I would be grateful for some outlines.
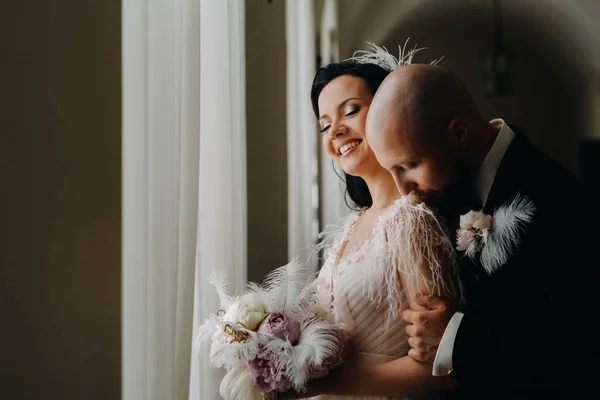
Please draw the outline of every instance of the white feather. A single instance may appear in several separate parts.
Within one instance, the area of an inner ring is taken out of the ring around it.
[[[268,274],[262,286],[268,299],[268,312],[284,312],[288,317],[296,320],[300,318],[302,313],[301,304],[301,294],[307,283],[308,279],[308,275],[303,265],[296,259],[288,264],[278,268]]]
[[[287,354],[285,367],[288,372],[288,376],[295,390],[302,393],[306,390],[306,386],[310,377],[309,374],[312,367],[321,364],[345,351],[345,343],[349,335],[344,324],[333,324],[316,319],[307,321],[303,324],[301,336],[298,343],[290,349]]]
[[[417,48],[416,44],[412,49],[408,49],[408,45],[409,37],[403,46],[399,44],[399,54],[398,58],[388,52],[388,51],[385,47],[376,45],[374,43],[366,42],[371,46],[371,50],[362,50],[356,51],[350,59],[360,64],[374,64],[378,65],[387,71],[391,72],[399,67],[412,64],[414,56],[420,51],[427,49],[428,48]],[[444,58],[432,60],[431,65],[436,65]]]
[[[297,346],[302,346],[302,351],[305,352],[304,357],[307,357],[310,352],[311,355],[309,361],[315,364],[320,364],[328,358],[332,357],[339,353],[340,349],[340,343],[338,339],[332,336],[332,331],[336,331],[347,336],[347,331],[345,325],[341,324],[334,324],[316,319],[309,321],[305,321]]]
[[[197,328],[194,334],[194,346],[197,352],[204,352],[204,350],[209,348],[214,332],[218,330],[219,324],[219,320],[217,316],[212,313],[205,321],[202,325]]]
[[[247,285],[247,291],[251,293],[262,293],[263,291],[263,290],[258,283],[252,282],[248,282]]]
[[[223,273],[218,274],[216,271],[213,271],[210,276],[208,282],[213,285],[219,297],[222,309],[226,309],[234,302],[234,298],[228,294],[227,288],[229,283],[225,274]]]
[[[484,269],[490,274],[497,270],[501,266],[507,263],[509,259],[514,253],[521,240],[521,234],[524,232],[525,226],[531,222],[536,208],[532,201],[526,197],[519,194],[508,204],[502,206],[494,212],[494,221],[492,229],[487,239],[487,243],[483,247],[481,254],[481,263]]]
[[[243,364],[239,364],[227,372],[220,385],[220,395],[225,400],[261,400],[261,396],[253,382],[251,377],[248,373],[247,369]]]
[[[289,361],[289,369],[291,373],[289,376],[291,382],[295,390],[302,392],[306,389],[306,385],[310,377],[309,374],[309,367],[314,361],[314,352],[312,347],[307,344],[297,344],[294,349],[291,359]]]

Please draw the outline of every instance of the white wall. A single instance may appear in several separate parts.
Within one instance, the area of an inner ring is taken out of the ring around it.
[[[0,303],[2,354],[0,358],[0,397],[7,399],[88,399],[108,400],[120,398],[121,236],[121,85],[121,2],[112,0],[99,1],[58,0],[50,2],[10,2],[3,6],[0,15],[0,35],[2,42],[0,123],[2,128],[0,147]]]

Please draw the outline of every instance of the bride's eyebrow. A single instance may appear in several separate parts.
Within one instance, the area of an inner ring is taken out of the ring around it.
[[[349,101],[353,100],[357,100],[360,98],[356,97],[353,97],[349,98],[345,100],[341,103],[340,104],[338,107],[338,109],[340,109],[344,107]]]
[[[345,100],[338,105],[338,109],[340,109],[344,107],[349,101],[354,100],[359,100],[359,98],[357,97],[352,97]],[[327,117],[330,117],[326,114],[324,114],[319,117],[319,121]]]

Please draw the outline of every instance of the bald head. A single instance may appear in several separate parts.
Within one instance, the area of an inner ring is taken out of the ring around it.
[[[470,124],[479,124],[486,121],[481,116],[473,99],[461,79],[449,70],[442,67],[425,64],[414,64],[397,69],[386,78],[379,88],[374,98],[369,111],[371,123],[371,129],[367,128],[367,134],[377,135],[386,133],[372,122],[392,119],[398,125],[396,131],[408,135],[413,139],[428,140],[427,135],[436,134],[446,129],[453,119],[459,118]]]

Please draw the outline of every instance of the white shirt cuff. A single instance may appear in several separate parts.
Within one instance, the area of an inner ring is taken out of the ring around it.
[[[434,360],[432,376],[447,376],[452,370],[453,366],[452,361],[453,349],[455,340],[459,326],[464,314],[456,311],[455,313],[449,322],[443,335]]]

